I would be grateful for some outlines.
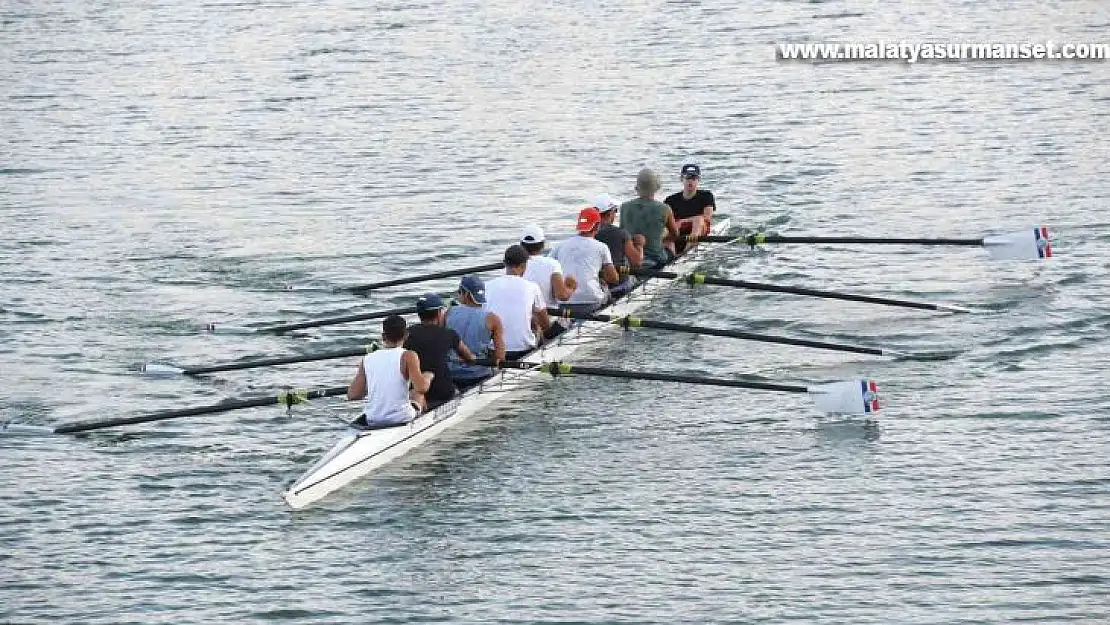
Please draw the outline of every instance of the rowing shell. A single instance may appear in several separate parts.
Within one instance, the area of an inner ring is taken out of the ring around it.
[[[404,425],[370,430],[352,428],[322,457],[283,492],[284,501],[293,509],[301,509],[402,456],[514,391],[529,390],[539,378],[548,377],[537,368],[545,362],[561,361],[578,350],[601,341],[617,327],[607,324],[592,326],[577,324],[575,328],[568,330],[520,360],[538,365],[536,369],[502,370],[478,386],[467,390],[448,402]],[[632,314],[652,301],[677,280],[650,279],[616,302],[600,311],[617,317]],[[709,247],[702,245],[691,250],[672,264],[672,270],[680,274],[704,261],[711,252]],[[728,231],[731,222],[727,218],[713,224],[713,234],[722,234]]]

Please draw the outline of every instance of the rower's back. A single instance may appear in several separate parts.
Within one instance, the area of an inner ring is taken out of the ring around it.
[[[455,392],[452,382],[448,359],[461,339],[453,329],[424,321],[411,327],[404,346],[415,352],[419,357],[422,372],[429,372],[435,374],[425,398],[431,403],[443,402],[452,398]]]
[[[478,306],[458,305],[447,310],[446,327],[455,331],[477,359],[490,358],[493,337],[487,323],[489,312],[485,308]],[[456,353],[452,352],[448,364],[452,377],[456,381],[488,377],[493,373],[491,368],[478,365],[471,365],[461,361]]]
[[[667,213],[670,209],[666,204],[655,199],[640,197],[623,203],[619,208],[620,222],[620,227],[626,230],[631,235],[642,234],[646,239],[644,250],[645,260],[653,262],[657,266],[665,263],[668,259],[663,243],[663,236],[666,229],[666,223]]]
[[[415,417],[415,410],[410,403],[409,392],[409,381],[405,379],[401,369],[401,359],[406,350],[403,346],[380,349],[363,357],[363,366],[367,388],[366,398],[364,404],[364,413],[367,423],[384,425],[404,423]]]
[[[558,260],[550,256],[532,255],[529,259],[523,278],[537,285],[543,295],[545,306],[552,307],[557,306],[559,302],[552,289],[552,276],[556,273],[563,274],[563,268]]]
[[[538,343],[532,327],[534,309],[543,309],[547,306],[543,295],[536,284],[517,275],[506,274],[486,282],[486,308],[500,318],[504,332],[505,349],[509,352],[517,352],[534,348]]]
[[[626,229],[612,224],[606,223],[601,226],[595,238],[609,248],[612,261],[616,267],[628,267],[630,264],[625,253],[625,245],[631,239],[631,235]]]
[[[606,301],[608,294],[599,279],[599,274],[605,265],[613,264],[610,250],[605,244],[591,236],[576,235],[562,241],[553,248],[552,255],[562,264],[568,276],[573,276],[577,282],[577,287],[567,302],[569,304],[599,304]]]

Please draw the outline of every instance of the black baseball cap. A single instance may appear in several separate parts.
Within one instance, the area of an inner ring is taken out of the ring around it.
[[[442,298],[438,293],[430,292],[421,296],[417,299],[415,307],[418,313],[422,313],[429,312],[441,309],[445,307]]]
[[[681,177],[686,178],[700,178],[700,169],[698,165],[692,163],[688,163],[683,166],[681,170]]]

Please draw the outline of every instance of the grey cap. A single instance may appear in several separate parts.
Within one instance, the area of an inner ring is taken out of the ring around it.
[[[645,168],[640,170],[637,176],[635,189],[638,193],[645,194],[654,194],[662,187],[659,177],[655,172],[648,168]]]

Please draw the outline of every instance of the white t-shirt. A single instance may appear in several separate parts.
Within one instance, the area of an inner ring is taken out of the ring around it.
[[[577,235],[557,243],[552,250],[552,256],[559,261],[565,271],[565,276],[574,276],[578,286],[567,303],[595,304],[604,302],[608,294],[599,281],[599,273],[604,265],[613,263],[608,246],[592,237]]]
[[[553,307],[558,305],[558,301],[551,289],[551,276],[555,273],[562,273],[561,263],[550,256],[534,255],[529,258],[524,275],[525,279],[535,283],[540,289],[545,301],[546,306]]]
[[[519,276],[511,275],[503,275],[485,283],[486,299],[486,309],[496,314],[500,319],[503,327],[506,352],[520,351],[535,348],[537,341],[532,329],[533,311],[538,308],[545,308],[544,296],[536,284]]]

